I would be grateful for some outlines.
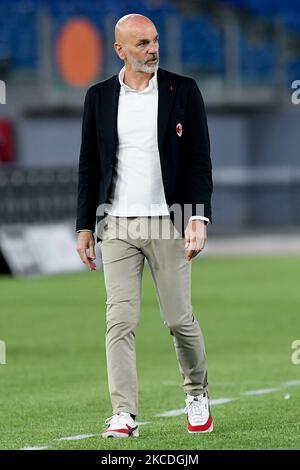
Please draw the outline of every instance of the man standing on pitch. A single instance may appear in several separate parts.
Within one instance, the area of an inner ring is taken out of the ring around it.
[[[78,237],[77,250],[82,260],[91,270],[95,269],[94,232],[97,213],[101,217],[97,227],[97,237],[100,241],[107,298],[106,323],[106,347],[108,382],[114,415],[106,421],[107,427],[102,437],[138,437],[138,427],[135,420],[138,413],[138,398],[135,347],[135,330],[139,321],[141,280],[145,257],[148,261],[155,284],[162,317],[173,338],[186,398],[187,428],[190,433],[211,432],[213,427],[207,392],[207,366],[203,336],[191,304],[191,259],[203,249],[206,241],[207,224],[211,221],[211,196],[213,188],[209,137],[203,100],[195,80],[169,72],[158,67],[159,57],[158,33],[151,20],[142,15],[132,14],[120,18],[115,27],[115,51],[125,63],[119,74],[89,88],[85,99],[79,169],[77,226]],[[161,235],[164,229],[169,229],[168,236]]]

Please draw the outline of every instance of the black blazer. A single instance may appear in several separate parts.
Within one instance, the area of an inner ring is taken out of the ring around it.
[[[213,188],[209,136],[205,108],[201,94],[194,79],[178,75],[159,68],[157,73],[158,85],[158,143],[163,183],[166,200],[169,207],[178,202],[182,208],[184,204],[189,204],[192,209],[191,215],[205,215],[212,223],[211,208],[211,196]],[[117,133],[117,116],[120,85],[117,74],[109,79],[91,86],[86,93],[83,115],[79,170],[76,230],[85,229],[95,230],[96,212],[98,206],[108,202],[116,156],[118,138]],[[183,236],[187,221],[185,217],[179,228]],[[197,211],[196,204],[202,204],[205,211]],[[97,222],[103,219],[103,215],[97,215]],[[171,220],[175,220],[171,211]],[[180,127],[179,123],[182,127],[182,135]]]

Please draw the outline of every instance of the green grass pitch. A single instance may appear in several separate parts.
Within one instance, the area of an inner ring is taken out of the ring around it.
[[[98,272],[32,279],[14,279],[2,276],[0,280],[1,301],[0,337],[7,345],[7,365],[0,365],[0,449],[15,449],[34,446],[47,446],[51,449],[292,449],[300,448],[300,385],[287,385],[286,381],[300,381],[300,365],[291,364],[292,342],[300,337],[300,258],[285,257],[245,258],[209,258],[200,256],[199,262],[193,262],[193,307],[204,333],[208,358],[210,395],[212,399],[234,397],[238,400],[212,407],[215,424],[215,433],[207,435],[189,435],[186,431],[186,416],[156,417],[161,412],[184,407],[184,402],[181,381],[170,334],[162,322],[150,272],[146,266],[144,273],[141,318],[137,333],[137,354],[139,381],[140,413],[137,420],[149,423],[140,427],[140,439],[104,440],[97,436],[77,441],[60,441],[59,438],[87,434],[99,434],[103,428],[105,419],[112,414],[107,388],[104,342],[105,320],[105,291],[102,272]],[[247,391],[274,387],[279,390],[254,396],[242,395]]]

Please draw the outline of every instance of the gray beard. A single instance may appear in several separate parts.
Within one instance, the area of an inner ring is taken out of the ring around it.
[[[146,73],[153,73],[157,72],[158,68],[158,61],[157,64],[151,65],[144,64],[140,69],[141,70],[136,70],[139,71]]]
[[[142,64],[140,62],[132,61],[131,64],[133,68],[136,72],[153,73],[157,72],[159,65],[159,60],[156,64],[152,65]]]

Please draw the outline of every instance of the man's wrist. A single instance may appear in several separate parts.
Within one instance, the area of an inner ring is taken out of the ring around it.
[[[210,222],[210,221],[207,217],[203,216],[192,216],[189,218],[189,222],[191,222],[193,220],[200,220],[204,222],[206,224],[204,225],[208,225]]]
[[[84,232],[88,232],[93,233],[93,231],[89,229],[81,229],[76,231],[78,232],[76,233]]]

